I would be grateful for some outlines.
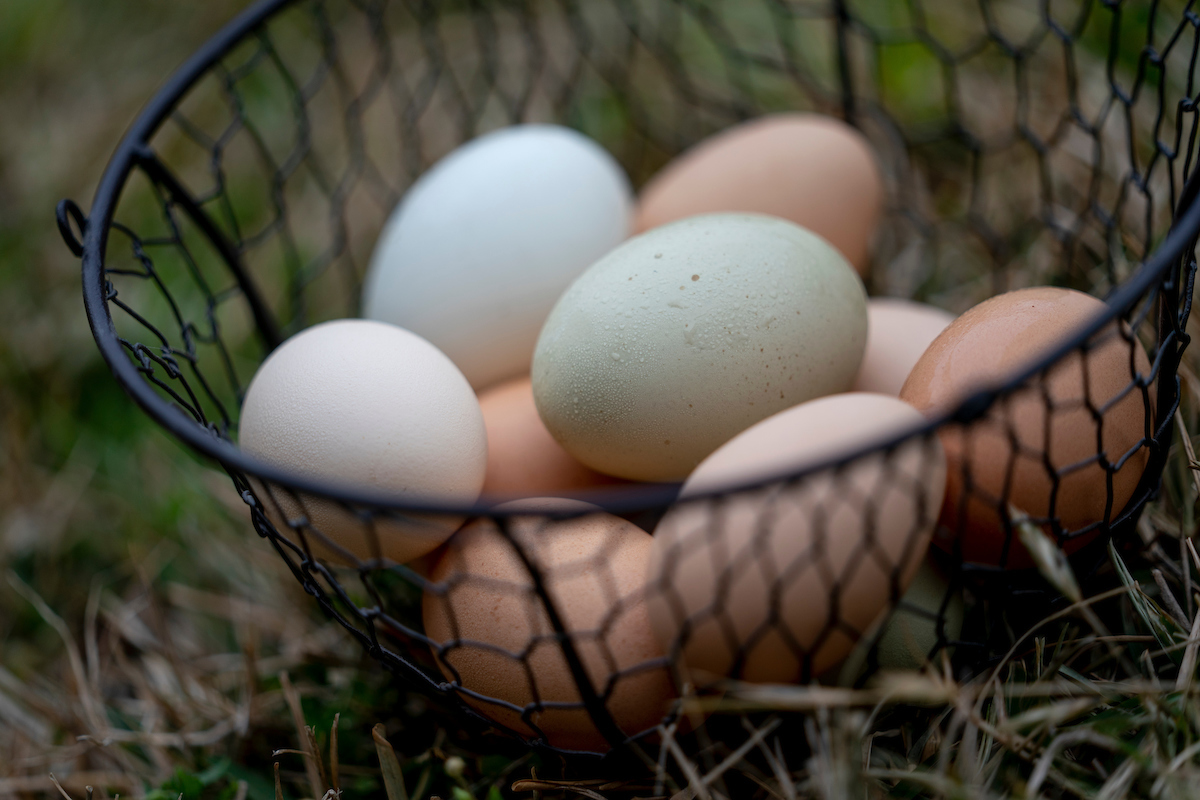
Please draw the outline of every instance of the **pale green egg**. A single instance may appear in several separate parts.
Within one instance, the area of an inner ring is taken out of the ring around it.
[[[683,219],[629,240],[589,267],[560,298],[541,331],[532,363],[532,385],[539,414],[554,437],[581,462],[601,472],[637,480],[670,481],[683,480],[700,461],[738,433],[770,415],[813,398],[850,390],[862,359],[867,331],[866,295],[861,279],[840,253],[818,235],[786,220],[755,214],[714,214]]]
[[[942,617],[945,642],[957,641],[961,636],[964,614],[964,605],[961,590],[953,590],[943,573],[926,558],[922,563],[896,609],[886,618],[884,630],[878,641],[877,659],[879,670],[916,670],[923,666],[938,643],[938,615]],[[843,664],[836,681],[842,685],[852,685],[866,668],[869,649],[878,634],[877,628],[869,632]]]

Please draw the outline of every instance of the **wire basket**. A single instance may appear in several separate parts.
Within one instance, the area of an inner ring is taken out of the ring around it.
[[[861,683],[877,663],[882,627],[847,601],[867,591],[894,610],[923,547],[917,529],[939,517],[918,488],[942,442],[998,438],[1011,448],[999,493],[988,489],[970,458],[950,467],[965,500],[996,516],[1004,534],[1003,552],[990,564],[965,558],[951,521],[935,533],[954,545],[930,551],[948,576],[944,593],[909,612],[927,619],[932,632],[926,657],[948,655],[963,673],[980,669],[1057,596],[1030,570],[1011,570],[1019,521],[1010,511],[1009,492],[1019,470],[1041,472],[1049,506],[1026,521],[1074,551],[1085,577],[1110,538],[1127,535],[1159,484],[1178,400],[1200,220],[1194,164],[1197,121],[1193,77],[1200,23],[1183,4],[1064,2],[893,3],[882,0],[714,2],[630,0],[263,0],[247,10],[187,61],[139,115],[108,165],[87,217],[69,200],[58,206],[59,229],[82,265],[85,306],[97,344],[121,385],[162,427],[227,470],[254,523],[320,605],[399,678],[470,716],[554,753],[593,753],[658,735],[658,723],[677,714],[679,693],[712,688],[684,666],[699,644],[721,650],[716,677],[755,678],[753,663],[769,663],[765,674],[806,682],[833,668],[821,655],[834,639],[858,647]],[[458,508],[398,504],[389,496],[340,490],[256,460],[237,449],[239,404],[258,365],[285,338],[319,321],[357,315],[363,270],[380,229],[407,186],[452,148],[484,132],[522,122],[555,122],[581,129],[614,153],[638,185],[676,153],[711,133],[767,112],[798,110],[835,114],[859,128],[875,146],[886,180],[887,206],[867,283],[872,293],[918,298],[957,311],[1005,290],[1044,283],[1081,289],[1106,300],[1108,311],[1062,339],[1050,353],[920,429],[818,467],[680,502],[671,486],[621,487],[587,499],[650,530],[667,512],[680,522],[663,570],[631,589],[614,570],[626,557],[624,536],[600,524],[583,559],[556,566],[544,543],[575,509],[535,516],[498,512],[484,503]],[[469,518],[490,564],[509,563],[517,579],[486,578],[462,558],[448,578],[432,583],[429,565],[400,565],[347,552],[320,527],[332,515],[352,523],[370,555],[386,527],[439,519],[452,527]],[[1011,412],[1021,404],[1085,419],[1091,453],[1068,463],[1018,427]],[[1125,388],[1110,397],[1059,398],[1054,379],[1064,370],[1083,370],[1114,348],[1123,355]],[[1056,504],[1075,473],[1099,470],[1106,495],[1102,517],[1069,527]],[[670,645],[622,655],[615,643],[657,602],[679,631]],[[526,627],[496,639],[464,616],[465,608],[483,601],[522,606]],[[1103,429],[1107,413],[1130,403],[1144,422],[1134,440],[1114,450]],[[675,585],[681,564],[719,551],[724,560],[698,584],[712,601],[693,603],[696,585]],[[800,624],[784,610],[790,591],[817,585],[821,591]],[[890,548],[880,536],[898,502],[916,519]],[[808,543],[780,550],[772,528],[786,517]],[[583,590],[608,598],[600,615],[578,612],[572,598]],[[728,607],[748,596],[760,609],[753,625],[731,619]],[[953,600],[965,591],[969,600],[962,634],[946,622]],[[1130,463],[1145,467],[1124,496],[1113,487]],[[857,533],[834,536],[834,519]],[[425,621],[449,633],[431,639]]]

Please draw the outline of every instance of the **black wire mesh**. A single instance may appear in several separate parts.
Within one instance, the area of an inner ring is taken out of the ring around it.
[[[1074,549],[1128,530],[1157,484],[1170,439],[1194,273],[1195,186],[1191,185],[1197,128],[1193,79],[1200,25],[1191,3],[1027,2],[757,2],[273,0],[258,4],[194,58],[148,107],[110,163],[80,242],[88,313],[100,348],[132,395],[165,427],[224,466],[248,506],[256,532],[271,542],[312,596],[386,666],[429,693],[551,750],[601,752],[625,739],[651,736],[678,696],[722,677],[807,681],[831,670],[857,645],[843,676],[861,681],[877,663],[885,633],[875,609],[898,606],[940,514],[926,569],[945,574],[933,601],[900,607],[927,626],[922,655],[948,654],[967,673],[1004,648],[1023,607],[1044,613],[1048,594],[1035,578],[1002,569],[1019,562],[1018,516]],[[1010,364],[1001,390],[978,395],[922,432],[831,466],[677,503],[664,487],[618,490],[590,498],[649,529],[670,513],[651,580],[631,565],[649,562],[652,540],[636,524],[575,509],[517,516],[471,508],[399,507],[378,496],[348,494],[257,462],[236,449],[238,415],[248,382],[268,352],[314,322],[357,315],[362,274],[377,235],[404,190],[434,161],[473,136],[518,122],[557,122],[581,129],[616,155],[638,186],[669,158],[710,133],[766,112],[800,110],[834,113],[862,129],[875,147],[886,179],[887,205],[867,283],[874,293],[914,297],[957,311],[1006,290],[1043,284],[1077,288],[1109,300],[1108,314],[1057,340],[1039,365]],[[393,526],[457,525],[477,516],[440,562],[402,566],[381,560],[380,538]],[[996,552],[964,552],[958,532],[971,514],[988,518],[1000,537]],[[1069,485],[1090,471],[1105,499],[1089,513],[1064,514]],[[943,452],[945,444],[954,503],[940,510],[921,488]],[[588,545],[570,554],[558,545],[565,516],[582,518]],[[480,625],[468,611],[486,605],[506,608],[514,627]],[[1023,481],[1043,484],[1031,506],[1012,507]],[[1132,435],[1111,438],[1117,412],[1133,420]],[[898,504],[910,508],[912,522],[891,534]],[[656,623],[675,633],[668,647],[647,633]],[[990,441],[1003,455],[979,461],[970,454]],[[599,615],[579,606],[588,594],[601,598]],[[70,213],[63,205],[59,220],[71,244]],[[1091,378],[1102,366],[1115,376],[1107,385]],[[800,590],[816,600],[794,614]],[[1057,425],[1078,431],[1066,448]],[[851,608],[867,592],[878,605]],[[1032,426],[1018,412],[1037,410]]]

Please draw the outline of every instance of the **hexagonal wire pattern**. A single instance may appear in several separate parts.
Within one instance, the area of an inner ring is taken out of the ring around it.
[[[894,608],[939,509],[924,500],[919,484],[946,441],[967,450],[987,436],[1007,444],[999,488],[980,479],[970,458],[950,465],[964,500],[941,516],[951,526],[974,506],[996,516],[1006,536],[999,564],[1009,561],[1015,533],[1007,495],[1021,470],[1039,472],[1050,490],[1045,511],[1030,520],[1061,541],[1105,538],[1128,529],[1157,485],[1171,434],[1200,223],[1193,172],[1197,127],[1193,75],[1200,37],[1191,5],[977,0],[971,3],[640,0],[264,0],[247,11],[186,63],[135,122],[107,168],[88,219],[69,201],[59,207],[59,226],[83,264],[85,302],[98,345],[120,382],[159,424],[227,469],[254,522],[308,590],[372,655],[413,685],[555,751],[594,751],[649,732],[685,682],[703,690],[706,673],[686,669],[701,642],[717,675],[808,680],[824,668],[823,647],[858,641],[869,672],[880,635],[872,614],[852,611],[853,597],[869,589]],[[1041,283],[1075,287],[1106,299],[1109,312],[1064,339],[1040,361],[901,441],[884,442],[840,463],[675,504],[673,487],[634,486],[590,498],[650,530],[669,507],[673,535],[649,581],[624,575],[630,532],[592,516],[584,555],[569,559],[556,549],[558,517],[512,517],[475,508],[398,507],[385,496],[340,491],[256,461],[236,449],[238,408],[256,367],[281,340],[315,322],[357,314],[363,271],[378,232],[407,186],[437,159],[479,133],[522,122],[559,122],[587,132],[617,157],[638,185],[671,157],[710,133],[764,113],[799,109],[838,115],[860,128],[876,148],[886,179],[887,205],[867,286],[875,293],[914,297],[958,311],[1005,290]],[[965,563],[958,539],[942,525],[949,552],[931,549],[950,581],[938,611],[909,609],[932,620],[937,644],[968,672],[1008,645],[996,616],[1028,580],[992,565]],[[379,529],[480,515],[468,533],[491,555],[481,563],[453,547],[436,572],[379,561]],[[1108,492],[1103,515],[1073,530],[1064,528],[1053,499],[1073,473],[1102,469]],[[1054,378],[1116,349],[1125,387],[1113,396],[1062,397]],[[1055,414],[1081,415],[1097,436],[1092,456],[1065,464],[1046,445]],[[609,645],[645,621],[648,606],[672,621],[674,641],[620,652]],[[1105,415],[1130,403],[1144,424],[1123,452],[1106,451]],[[461,611],[481,598],[517,610],[521,628],[489,633]],[[942,622],[952,594],[966,589],[978,607],[959,641]],[[358,527],[358,556],[335,543],[312,521],[323,514]],[[1044,436],[1018,429],[1012,410],[1030,402],[1045,413]],[[1145,470],[1127,502],[1114,498],[1113,478],[1132,462]],[[916,520],[890,545],[878,534],[899,503]],[[816,585],[818,602],[798,621],[787,603],[797,588]],[[571,598],[590,591],[604,598],[606,613],[583,612]],[[683,587],[675,579],[689,560],[706,566]],[[486,577],[495,564],[507,564],[515,578]],[[749,618],[729,613],[737,602],[754,610]]]

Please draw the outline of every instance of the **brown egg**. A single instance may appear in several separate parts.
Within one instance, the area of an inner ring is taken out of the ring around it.
[[[423,608],[426,635],[446,648],[434,653],[447,680],[460,680],[464,689],[526,710],[539,702],[572,705],[531,711],[526,720],[512,707],[464,695],[464,699],[484,715],[532,739],[542,735],[551,746],[572,750],[605,751],[610,747],[587,713],[542,604],[535,595],[531,577],[510,542],[489,518],[474,522],[455,535],[432,578],[446,588],[443,594],[426,591]],[[655,726],[668,710],[675,693],[663,653],[651,629],[645,599],[645,569],[653,539],[642,530],[612,515],[596,513],[558,522],[539,515],[514,518],[511,533],[543,572],[547,589],[593,685],[620,730],[631,735]],[[522,510],[539,511],[591,507],[559,498],[551,506],[521,505]]]
[[[779,114],[747,122],[706,139],[670,163],[642,189],[633,226],[636,234],[684,217],[713,212],[758,212],[788,219],[815,232],[833,244],[862,275],[867,269],[869,243],[882,207],[883,189],[881,174],[869,144],[858,131],[837,119],[814,114]]]
[[[671,510],[655,530],[653,558],[649,566],[651,621],[666,650],[679,653],[680,667],[698,688],[726,676],[754,682],[792,682],[820,674],[842,660],[894,599],[902,596],[926,554],[945,486],[945,460],[937,436],[910,439],[891,452],[870,454],[839,469],[822,470],[802,478],[733,494],[718,502],[682,502]],[[702,462],[684,484],[682,499],[803,468],[879,443],[926,424],[921,414],[900,399],[877,394],[852,393],[816,399],[776,414],[741,433]]]
[[[882,297],[868,299],[868,332],[866,348],[853,391],[874,392],[897,396],[912,369],[928,347],[954,319],[954,315],[935,307],[903,299]]]
[[[559,445],[540,419],[534,402],[530,378],[526,376],[499,385],[480,394],[479,400],[487,433],[488,454],[483,494],[530,496],[547,496],[570,493],[593,487],[629,483],[625,480],[603,474],[583,465]]]
[[[1143,444],[1150,422],[1142,391],[1133,385],[1134,371],[1147,377],[1151,367],[1141,344],[1111,325],[1095,339],[1085,357],[1076,351],[1007,399],[997,402],[985,417],[964,428],[950,425],[941,432],[949,466],[948,485],[941,517],[942,526],[960,536],[963,557],[970,562],[1011,567],[1031,566],[1030,556],[1014,535],[1010,551],[1005,558],[1004,502],[1043,524],[1055,517],[1065,531],[1076,531],[1117,516],[1133,494],[1147,462],[1148,450]],[[900,396],[929,414],[949,409],[972,391],[999,382],[1048,351],[1106,308],[1102,301],[1077,291],[1046,286],[1010,292],[983,302],[962,315],[937,338],[912,371]],[[1107,489],[1108,472],[1098,458],[1098,449],[1110,465],[1125,460],[1112,475],[1111,506]],[[1065,543],[1068,553],[1083,545],[1088,537],[1077,537]],[[934,543],[951,550],[954,540],[937,537]]]

